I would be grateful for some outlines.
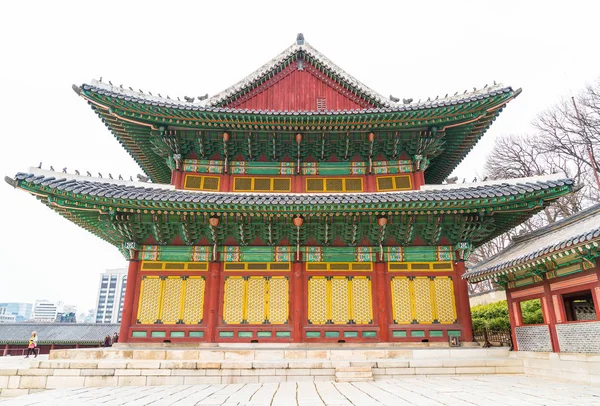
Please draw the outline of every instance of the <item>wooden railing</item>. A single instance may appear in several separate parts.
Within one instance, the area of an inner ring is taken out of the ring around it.
[[[475,341],[482,343],[482,346],[485,348],[493,346],[509,346],[513,349],[512,336],[510,331],[501,331],[489,330],[485,328],[480,330],[474,331],[473,336]]]

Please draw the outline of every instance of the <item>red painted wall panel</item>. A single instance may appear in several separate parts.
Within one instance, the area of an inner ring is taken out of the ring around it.
[[[317,98],[326,98],[326,110],[339,110],[362,109],[374,106],[345,89],[331,79],[324,77],[322,73],[306,63],[303,70],[298,70],[296,64],[292,64],[274,77],[249,93],[227,104],[226,107],[262,110],[317,111]]]

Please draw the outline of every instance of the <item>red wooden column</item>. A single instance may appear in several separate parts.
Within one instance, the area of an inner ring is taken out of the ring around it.
[[[380,328],[379,340],[382,342],[389,342],[389,318],[388,316],[390,312],[391,306],[388,305],[388,297],[385,271],[386,265],[384,262],[376,262],[374,265],[373,282],[372,286],[373,296],[374,320]]]
[[[507,288],[506,292],[508,311],[509,319],[510,323],[513,346],[514,350],[518,352],[518,344],[517,344],[515,328],[521,325],[521,317],[520,312],[515,313],[515,308],[518,307],[518,303],[513,301],[511,293]]]
[[[596,312],[597,320],[600,320],[600,259],[596,259],[596,273],[598,274],[599,280],[597,284],[592,290],[592,294],[595,308]]]
[[[418,190],[422,187],[421,186],[425,185],[424,176],[424,171],[416,171],[414,172],[413,173],[413,188],[414,190]]]
[[[134,321],[135,316],[134,312],[136,291],[138,288],[137,282],[140,263],[138,259],[139,252],[135,251],[134,258],[129,261],[126,290],[123,306],[123,311],[121,319],[121,323],[119,337],[119,342],[127,343],[130,338],[130,328]]]
[[[209,273],[206,281],[205,310],[207,331],[205,338],[207,342],[216,342],[216,328],[218,323],[219,303],[221,279],[221,262],[209,262]]]
[[[464,261],[454,261],[455,273],[454,281],[456,298],[458,322],[461,325],[463,333],[463,341],[468,342],[473,340],[472,322],[468,292],[468,288],[467,281],[462,278],[462,276],[466,270]]]
[[[559,345],[556,329],[557,318],[556,317],[555,305],[560,305],[560,303],[555,303],[553,299],[549,281],[546,278],[543,282],[544,288],[544,295],[541,299],[542,310],[544,319],[544,321],[548,326],[551,340],[552,348],[553,352],[560,352]]]
[[[8,343],[7,345],[6,343],[3,351],[3,356],[5,356],[6,357],[8,353],[9,347]]]
[[[292,272],[290,284],[291,296],[291,312],[290,317],[293,328],[292,337],[294,342],[303,342],[303,329],[304,311],[303,313],[305,299],[304,288],[304,269],[305,265],[304,262],[294,262]]]

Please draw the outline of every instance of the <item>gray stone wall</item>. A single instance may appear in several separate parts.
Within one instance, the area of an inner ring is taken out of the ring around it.
[[[556,324],[557,335],[561,352],[584,353],[600,353],[600,322],[580,322],[582,323]]]
[[[528,326],[515,327],[515,330],[518,349],[520,351],[551,352],[552,351],[552,347],[549,329],[548,325],[532,325]]]

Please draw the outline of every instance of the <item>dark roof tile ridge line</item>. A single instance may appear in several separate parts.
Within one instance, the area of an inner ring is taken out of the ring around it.
[[[329,115],[342,112],[347,115],[371,114],[378,113],[426,110],[471,102],[474,94],[478,96],[485,97],[500,93],[512,93],[514,98],[522,92],[520,88],[515,91],[509,86],[496,89],[487,89],[484,93],[479,90],[453,98],[454,96],[437,100],[418,103],[414,102],[409,104],[392,103],[386,107],[378,107],[365,109],[345,110],[329,110],[325,112],[319,112],[315,110],[308,111],[254,110],[221,107],[206,104],[206,100],[199,103],[163,98],[156,96],[152,96],[100,82],[96,80],[91,80],[91,84],[84,83],[80,86],[72,85],[76,92],[81,95],[81,90],[92,90],[96,92],[109,92],[115,97],[129,99],[135,102],[164,104],[164,107],[190,109],[198,111],[230,113],[240,114],[244,113],[268,115]]]
[[[522,235],[516,236],[511,240],[515,243],[519,244],[529,240],[534,237],[547,233],[549,231],[553,231],[570,225],[578,222],[586,218],[600,213],[600,203],[598,203],[582,210],[570,216],[564,218],[554,223],[542,227],[538,229]]]

